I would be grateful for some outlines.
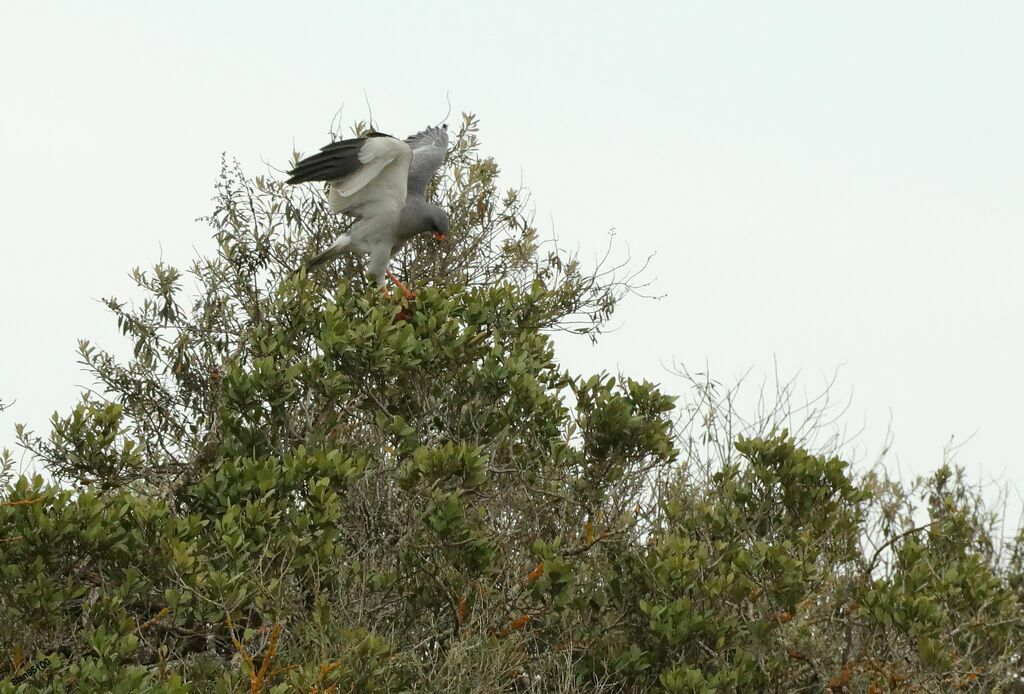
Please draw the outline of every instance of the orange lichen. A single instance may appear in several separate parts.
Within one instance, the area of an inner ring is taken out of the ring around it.
[[[145,629],[159,621],[169,613],[170,609],[164,606],[155,616],[148,620],[140,626],[140,631]]]
[[[258,670],[255,665],[254,658],[236,637],[230,615],[227,615],[227,622],[232,642],[238,652],[248,667],[248,674],[250,681],[250,694],[258,694],[262,691],[264,684],[276,674],[289,668],[271,670],[270,666],[276,653],[277,644],[282,625],[275,623],[272,629],[268,644],[267,652]]]
[[[842,687],[849,683],[852,677],[852,665],[849,663],[845,663],[839,675],[831,677],[829,681],[829,687],[833,688]]]
[[[532,583],[539,579],[544,573],[544,562],[540,561],[535,565],[534,569],[529,572],[527,576],[527,582]]]
[[[33,504],[46,498],[45,496],[43,496],[33,499],[27,499],[18,501],[8,502],[0,502],[0,506],[6,507],[10,507]]]
[[[27,659],[24,655],[22,647],[16,644],[10,656],[10,659],[13,667],[12,670],[15,673],[19,671],[23,664],[27,663]]]
[[[528,624],[531,618],[528,614],[525,614],[512,621],[511,625],[511,629],[517,630],[522,628]]]

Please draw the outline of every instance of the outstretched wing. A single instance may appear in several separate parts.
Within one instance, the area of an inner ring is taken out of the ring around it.
[[[422,131],[407,138],[405,142],[412,148],[413,156],[409,171],[408,182],[408,194],[424,196],[429,182],[443,161],[446,153],[449,141],[446,124],[440,127],[431,126]]]
[[[407,193],[407,180],[412,151],[408,144],[391,136],[371,132],[367,137],[341,141],[326,146],[317,154],[300,161],[290,173],[289,184],[296,184],[311,181],[327,181],[331,183],[329,199],[333,211],[351,213],[361,217],[377,214],[383,211],[397,211],[403,207]]]
[[[391,136],[371,131],[364,137],[338,141],[325,146],[316,154],[301,160],[289,173],[290,177],[286,183],[295,184],[313,181],[335,181],[348,177],[357,171],[363,165],[359,158],[359,151],[373,139],[382,138],[397,140]]]

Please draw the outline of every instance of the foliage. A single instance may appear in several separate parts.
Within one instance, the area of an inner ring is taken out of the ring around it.
[[[522,190],[498,193],[496,163],[479,155],[475,119],[466,115],[434,195],[452,212],[451,246],[418,240],[395,265],[418,291],[413,305],[378,294],[351,265],[298,274],[291,270],[340,230],[318,194],[224,167],[211,217],[218,251],[191,267],[196,298],[184,300],[183,273],[164,264],[134,275],[147,298],[138,306],[107,300],[134,351],[126,362],[83,341],[80,356],[100,385],[41,437],[20,427],[19,441],[57,480],[9,476],[0,514],[0,650],[9,655],[0,673],[20,680],[19,691],[185,692],[616,691],[1020,691],[1023,551],[999,545],[994,520],[956,470],[946,467],[911,488],[874,473],[857,478],[839,457],[812,450],[773,420],[703,457],[691,443],[715,426],[685,424],[674,398],[626,377],[574,375],[556,362],[551,334],[563,329],[597,336],[632,279],[601,268],[587,273],[576,260],[539,242]]]

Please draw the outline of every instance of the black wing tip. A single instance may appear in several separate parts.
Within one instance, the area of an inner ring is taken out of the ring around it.
[[[325,182],[336,180],[341,176],[335,176],[329,173],[326,173],[318,167],[308,169],[304,167],[300,167],[288,172],[289,177],[285,183],[293,185],[310,182]]]
[[[369,138],[375,138],[384,137],[398,140],[394,136],[371,129],[360,137],[332,142],[321,148],[320,153],[312,155],[303,159],[291,170],[287,172],[290,177],[286,180],[287,184],[294,185],[314,181],[330,181],[342,178],[354,172],[359,167],[344,160],[354,158],[360,146]]]
[[[308,179],[308,171],[304,171],[301,166],[293,169],[287,172],[289,177],[286,181],[287,184],[295,185],[296,184],[307,182],[312,179]]]

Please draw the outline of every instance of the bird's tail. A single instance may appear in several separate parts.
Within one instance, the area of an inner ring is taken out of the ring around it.
[[[327,262],[340,255],[340,251],[332,247],[323,252],[311,257],[305,261],[304,266],[307,272]]]
[[[321,265],[340,256],[346,249],[350,243],[350,239],[347,235],[343,235],[334,242],[328,249],[307,259],[294,273],[298,273],[302,268],[308,272]]]

